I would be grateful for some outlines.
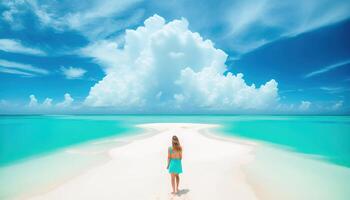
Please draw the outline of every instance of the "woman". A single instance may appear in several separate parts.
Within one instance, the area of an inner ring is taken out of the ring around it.
[[[179,140],[177,136],[173,136],[172,139],[172,147],[169,147],[168,152],[168,163],[167,168],[169,171],[169,172],[171,175],[172,193],[173,194],[177,193],[179,191],[178,189],[180,178],[179,179],[179,174],[182,173],[182,166],[181,162],[182,156],[182,148],[180,144]]]

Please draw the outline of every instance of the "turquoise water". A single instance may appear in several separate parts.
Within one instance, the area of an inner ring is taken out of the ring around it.
[[[68,115],[66,116],[0,116],[0,166],[9,165],[20,161],[52,152],[68,146],[106,137],[119,136],[130,134],[135,134],[137,130],[134,125],[139,123],[168,122],[207,123],[220,124],[223,126],[219,129],[223,134],[230,136],[241,137],[281,145],[289,149],[302,153],[319,156],[330,162],[350,168],[350,116],[246,116],[224,115],[113,115]]]
[[[107,120],[79,119],[67,117],[43,116],[2,116],[0,119],[0,166],[10,164],[31,157],[51,152],[55,150],[75,144],[95,139],[125,134],[133,130],[133,126],[128,126],[122,122],[117,120]]]
[[[350,167],[350,117],[330,116],[281,116],[279,117],[258,117],[254,118],[248,117],[241,118],[240,120],[230,122],[225,125],[222,130],[224,134],[235,135],[246,138],[258,140],[285,146],[295,151],[316,156],[325,160],[344,166]]]

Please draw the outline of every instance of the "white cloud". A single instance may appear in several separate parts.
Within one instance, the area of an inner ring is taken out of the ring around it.
[[[311,72],[307,74],[306,74],[304,78],[308,78],[318,75],[322,74],[335,69],[350,64],[350,60],[345,60],[347,61],[344,61],[337,63],[327,66],[324,67],[318,70]]]
[[[350,91],[350,88],[338,87],[332,87],[325,86],[318,88],[320,89],[327,92],[328,93],[332,94],[341,93],[345,92]]]
[[[276,110],[277,111],[281,113],[291,113],[296,111],[295,106],[294,104],[283,104],[281,103],[277,105]]]
[[[32,65],[15,62],[4,60],[0,59],[0,67],[3,67],[3,69],[0,68],[0,71],[4,73],[8,73],[17,74],[28,76],[34,76],[38,74],[45,75],[49,74],[49,72],[48,70],[33,66]]]
[[[254,84],[250,86],[246,84],[243,78],[243,74],[232,75],[231,73],[226,76],[224,76],[218,71],[213,68],[203,68],[202,72],[195,73],[191,68],[187,68],[181,72],[181,76],[178,84],[182,86],[182,93],[176,95],[181,95],[181,103],[187,101],[189,106],[197,106],[211,109],[211,108],[223,110],[228,109],[261,109],[270,108],[271,105],[275,105],[278,99],[277,82],[272,80],[263,85],[258,88],[256,88]]]
[[[226,39],[231,39],[231,49],[240,53],[246,53],[266,44],[277,40],[284,37],[291,37],[342,21],[350,17],[350,13],[348,11],[350,8],[350,4],[348,1],[318,0],[311,0],[307,1],[301,0],[287,0],[283,1],[275,0],[263,0],[260,1],[250,0],[245,1],[233,1],[231,5],[226,7],[228,8],[221,12],[226,16],[225,20],[231,30],[227,32]]]
[[[0,39],[0,50],[3,51],[14,53],[29,54],[33,55],[37,55],[42,56],[47,54],[43,51],[39,49],[25,46],[18,40],[8,39]]]
[[[29,95],[30,101],[28,105],[30,107],[36,107],[38,105],[38,101],[35,96],[35,95],[31,94],[30,97]]]
[[[13,26],[22,27],[21,22],[25,12],[32,12],[43,26],[53,27],[58,30],[74,30],[78,31],[92,41],[105,38],[128,27],[138,24],[146,13],[169,12],[169,16],[184,16],[193,21],[195,29],[201,31],[216,30],[213,35],[217,34],[217,26],[222,26],[223,31],[218,36],[217,41],[222,41],[232,50],[240,54],[252,51],[264,45],[275,41],[285,37],[291,37],[348,19],[350,16],[350,5],[349,1],[339,0],[310,0],[306,1],[302,0],[286,0],[282,1],[276,0],[247,0],[243,1],[235,0],[221,2],[219,6],[216,1],[208,0],[204,5],[200,0],[191,2],[186,1],[156,2],[152,1],[141,3],[144,0],[98,0],[84,1],[72,0],[68,2],[46,1],[29,0],[27,1],[15,1],[5,0],[1,2],[5,9],[2,14],[3,19]]]
[[[168,23],[161,17],[156,15],[147,19],[144,24],[135,30],[126,30],[124,47],[119,47],[118,42],[105,40],[96,42],[81,50],[83,55],[91,57],[105,69],[106,76],[91,88],[89,94],[85,100],[85,104],[91,106],[104,106],[127,110],[140,109],[164,108],[169,109],[175,108],[182,109],[186,108],[230,111],[228,110],[268,109],[278,101],[277,81],[272,80],[257,88],[255,85],[246,85],[242,74],[223,76],[226,69],[225,62],[227,58],[227,54],[220,49],[216,49],[210,40],[205,40],[197,33],[191,32],[188,28],[188,22],[184,19],[172,21]]]
[[[66,67],[61,67],[61,70],[64,76],[68,79],[77,79],[83,77],[86,72],[87,71],[81,68],[72,67],[64,68]]]
[[[103,12],[95,11],[105,9],[103,8],[92,8],[92,9],[74,13],[70,13],[64,16],[61,20],[61,24],[66,27],[70,29],[76,30],[80,32],[84,35],[91,40],[99,39],[100,38],[104,38],[116,32],[124,29],[139,22],[144,14],[144,10],[137,10],[133,12],[129,17],[123,19],[113,18],[114,15],[116,15],[124,9],[138,1],[104,1],[100,5],[104,7],[108,7],[108,12],[102,11]],[[120,4],[118,3],[123,2],[123,4],[116,6],[107,4]]]
[[[310,101],[302,101],[300,105],[299,106],[299,110],[304,111],[306,111],[310,109],[311,103]]]
[[[2,2],[2,4],[6,9],[2,13],[1,15],[3,20],[9,23],[11,28],[14,30],[20,30],[24,28],[24,27],[21,21],[15,19],[21,17],[24,12],[25,11],[18,6],[18,5],[22,3],[24,1],[13,1],[3,0],[0,4],[0,6]]]
[[[64,96],[64,100],[61,102],[55,105],[58,107],[65,108],[66,108],[71,106],[74,100],[69,93],[65,93]]]
[[[335,102],[337,103],[333,103],[335,104],[331,106],[331,109],[334,110],[338,110],[343,107],[343,105],[344,101],[340,100],[340,101]]]
[[[67,22],[70,27],[79,29],[88,24],[98,20],[98,19],[111,17],[124,11],[131,6],[136,3],[142,1],[140,0],[97,0],[99,1],[94,1],[89,5],[91,6],[86,6],[85,9],[77,11],[73,13],[68,13],[65,17]]]
[[[64,96],[64,100],[56,104],[53,104],[53,99],[51,98],[45,98],[43,102],[42,103],[38,101],[38,100],[33,93],[29,97],[30,100],[28,104],[30,111],[36,111],[40,112],[41,111],[45,112],[50,111],[55,111],[59,112],[63,110],[68,110],[73,109],[72,105],[74,101],[74,100],[69,93],[65,93]]]
[[[81,52],[82,55],[85,56],[93,57],[95,62],[96,62],[102,66],[106,71],[108,68],[112,68],[117,64],[115,63],[119,63],[119,59],[123,59],[123,57],[119,56],[118,58],[116,55],[120,54],[118,48],[119,44],[115,41],[109,40],[99,40],[101,41],[97,41],[82,49]]]
[[[51,107],[52,105],[52,101],[54,101],[50,98],[46,98],[43,103],[42,105],[45,107]]]
[[[132,14],[125,15],[124,11],[142,0],[94,0],[86,2],[74,0],[67,2],[60,3],[53,1],[43,1],[31,0],[29,1],[5,1],[3,4],[6,9],[2,14],[4,19],[13,27],[20,23],[22,19],[21,13],[30,12],[35,15],[42,26],[47,27],[51,27],[60,31],[71,30],[75,30],[92,40],[99,38],[103,38],[117,31],[139,22],[144,13],[143,9],[133,10]]]
[[[31,73],[25,72],[18,70],[14,69],[2,68],[0,65],[0,72],[3,73],[14,74],[21,75],[25,77],[31,77],[34,75]]]

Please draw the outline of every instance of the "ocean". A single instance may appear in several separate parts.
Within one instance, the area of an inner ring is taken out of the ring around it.
[[[177,122],[192,123],[206,123],[221,124],[219,131],[225,135],[244,138],[279,145],[288,149],[310,155],[314,155],[327,161],[340,165],[350,167],[350,116],[258,116],[236,115],[76,115],[54,116],[0,116],[0,167],[42,155],[73,145],[93,140],[109,137],[116,137],[124,135],[137,134],[139,130],[135,126],[136,124],[147,123]]]

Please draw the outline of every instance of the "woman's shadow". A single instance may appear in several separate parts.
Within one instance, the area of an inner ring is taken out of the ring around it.
[[[180,196],[186,194],[191,190],[188,189],[181,189],[175,194],[178,196]]]

